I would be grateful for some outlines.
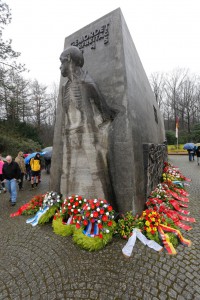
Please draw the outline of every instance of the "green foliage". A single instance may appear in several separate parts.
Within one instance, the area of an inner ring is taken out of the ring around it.
[[[58,208],[58,206],[56,205],[54,205],[50,207],[39,219],[38,224],[43,224],[47,223],[52,219],[56,212]]]
[[[130,211],[123,215],[122,214],[122,218],[119,219],[117,224],[116,233],[118,233],[122,238],[126,239],[130,237],[133,229],[134,228],[136,227],[139,228],[143,227],[143,222],[139,223],[138,219],[136,219],[133,215],[131,211]]]
[[[72,235],[75,229],[75,225],[69,225],[63,224],[62,219],[62,217],[55,217],[53,220],[52,225],[54,233],[55,233],[61,236],[68,236]]]
[[[99,236],[94,237],[90,237],[85,235],[83,232],[83,229],[85,228],[76,229],[74,232],[73,237],[73,241],[80,247],[86,250],[90,251],[94,251],[99,250],[105,247],[112,239],[113,233],[115,227],[115,223],[112,228],[110,227],[105,227],[105,229],[109,229],[110,232],[108,233],[103,233],[103,238],[97,237]]]
[[[167,144],[172,145],[176,143],[175,131],[174,131],[168,130],[170,131],[166,131],[166,134]]]
[[[25,124],[26,123],[18,123],[14,125],[13,123],[9,123],[8,121],[1,121],[0,124],[0,151],[5,157],[8,153],[14,157],[18,154],[19,151],[36,151],[36,149],[41,149],[41,144],[37,141],[39,140],[38,135],[36,131],[33,126]]]
[[[191,140],[195,143],[200,142],[200,123],[199,123],[195,125],[194,126],[191,130]]]

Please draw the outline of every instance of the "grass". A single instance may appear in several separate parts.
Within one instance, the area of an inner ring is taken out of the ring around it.
[[[187,150],[184,150],[183,148],[184,144],[180,144],[179,143],[178,148],[177,150],[177,145],[170,145],[166,146],[168,147],[168,153],[173,153],[171,154],[175,153],[173,154],[179,153],[184,154],[188,154]]]

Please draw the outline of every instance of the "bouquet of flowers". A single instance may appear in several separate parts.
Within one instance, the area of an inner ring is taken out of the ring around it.
[[[35,196],[29,201],[27,206],[25,210],[23,210],[22,215],[32,215],[37,213],[39,209],[43,206],[43,202],[45,195],[37,195]]]
[[[153,240],[159,244],[162,244],[158,231],[159,226],[162,224],[169,226],[171,227],[169,228],[177,228],[174,224],[172,220],[168,218],[166,218],[161,214],[151,208],[147,209],[142,212],[141,216],[139,216],[133,217],[131,212],[129,212],[124,215],[122,215],[122,217],[118,222],[117,231],[123,238],[128,239],[132,234],[133,228],[137,228],[141,230],[141,231],[148,239]],[[171,243],[175,246],[179,245],[178,244],[178,238],[171,233],[168,233],[169,238]]]
[[[73,239],[75,243],[77,243],[81,247],[90,251],[98,250],[104,247],[112,238],[116,225],[114,218],[114,211],[111,205],[108,204],[106,200],[100,199],[92,199],[86,201],[88,202],[84,205],[83,210],[82,220],[77,227],[81,227],[74,232]]]
[[[41,208],[40,206],[40,210],[44,210],[43,209],[48,207],[48,210],[42,215],[41,216],[38,221],[38,224],[43,224],[49,222],[53,217],[60,206],[61,206],[62,202],[62,195],[59,193],[51,191],[52,192],[47,192],[44,197],[44,198]]]
[[[80,228],[83,219],[82,218],[83,208],[86,204],[88,200],[79,195],[73,195],[68,197],[63,201],[59,211],[55,214],[54,218],[53,223],[54,232],[60,235],[64,236],[68,236],[74,233],[75,227]]]

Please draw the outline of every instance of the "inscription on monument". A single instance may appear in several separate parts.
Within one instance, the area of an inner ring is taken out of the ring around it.
[[[84,47],[86,47],[90,46],[92,50],[93,49],[96,49],[96,42],[103,40],[105,45],[108,44],[109,40],[109,24],[110,26],[109,22],[108,24],[101,26],[100,28],[93,31],[88,34],[84,35],[80,38],[76,39],[76,41],[71,43],[72,46],[75,46],[82,50],[83,50]]]

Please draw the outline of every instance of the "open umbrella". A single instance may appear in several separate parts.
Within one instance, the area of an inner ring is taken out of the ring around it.
[[[52,154],[52,150],[49,150],[48,152],[47,150],[43,156],[45,160],[51,160]]]
[[[194,143],[186,143],[183,147],[183,149],[187,150],[191,150],[194,149],[194,145],[195,147]]]
[[[42,152],[45,152],[52,151],[53,147],[52,146],[48,146],[50,147],[47,147],[43,149],[42,148]]]
[[[198,146],[196,147],[200,146],[200,143],[196,143],[195,146]]]
[[[31,158],[36,157],[34,156],[38,153],[41,155],[44,155],[46,153],[44,152],[35,152],[30,154],[24,159],[26,165],[27,164],[28,164]]]

